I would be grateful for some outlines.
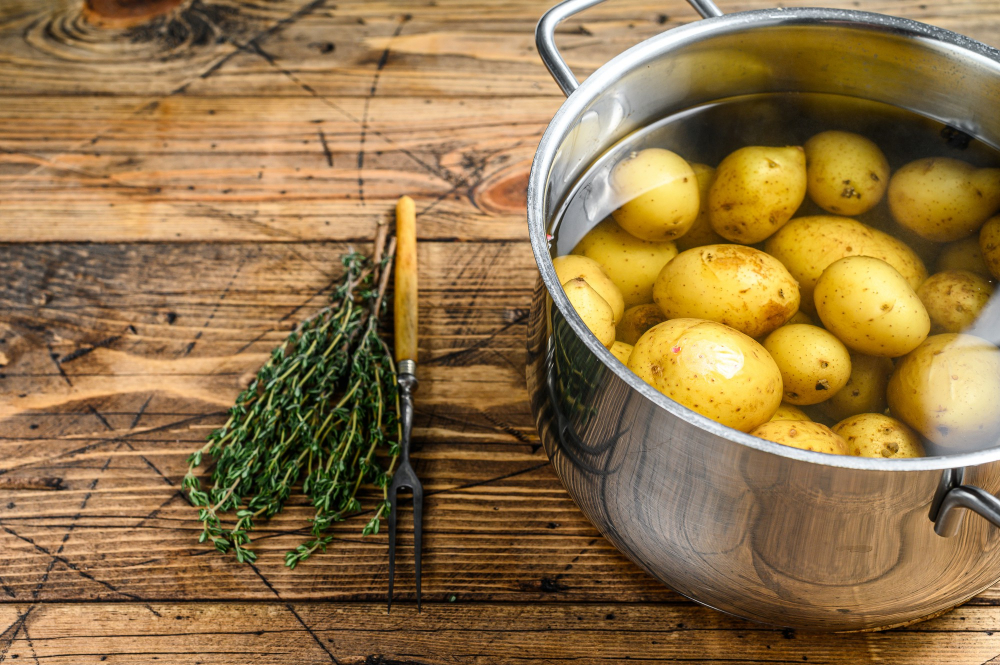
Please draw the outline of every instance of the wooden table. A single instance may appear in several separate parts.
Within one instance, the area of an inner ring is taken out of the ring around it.
[[[654,661],[716,663],[979,663],[1000,661],[1000,590],[994,589],[942,618],[885,634],[814,635],[764,628],[696,606],[665,589],[617,553],[580,514],[548,467],[530,419],[522,370],[526,311],[535,274],[524,222],[524,189],[534,146],[562,98],[534,52],[532,30],[548,1],[255,0],[118,0],[5,0],[0,6],[0,304],[0,662],[55,663],[470,663]],[[424,612],[416,614],[412,581],[412,533],[403,528],[395,610],[386,615],[386,534],[361,539],[362,516],[339,525],[331,549],[293,571],[284,567],[282,553],[302,540],[307,509],[300,502],[258,529],[258,565],[240,565],[196,543],[197,521],[178,488],[187,454],[200,445],[250,376],[293,323],[321,306],[347,246],[363,245],[403,192],[418,200],[421,271],[421,387],[418,397],[416,464],[426,486]],[[586,73],[629,45],[695,16],[682,0],[618,0],[564,26],[560,39],[575,69]],[[920,19],[1000,46],[1000,8],[994,0],[873,0],[842,4]],[[727,12],[772,6],[773,0],[721,0]]]

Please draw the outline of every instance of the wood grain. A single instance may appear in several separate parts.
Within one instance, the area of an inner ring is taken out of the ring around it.
[[[0,11],[0,354],[0,662],[240,663],[252,661],[338,663],[662,662],[984,663],[1000,655],[997,588],[935,621],[880,635],[810,636],[748,624],[690,604],[660,585],[614,550],[581,515],[549,469],[529,415],[523,370],[526,311],[536,274],[524,223],[525,187],[534,147],[562,98],[534,53],[532,29],[549,1],[188,0],[143,23],[125,26],[86,15],[83,0],[6,0]],[[412,611],[411,533],[401,532],[398,610],[385,616],[386,536],[359,538],[363,513],[337,526],[332,547],[292,572],[282,565],[282,553],[300,541],[309,511],[300,499],[257,531],[258,565],[240,566],[197,545],[195,516],[178,490],[187,454],[203,441],[263,359],[295,323],[322,306],[346,248],[365,244],[401,193],[414,197],[419,226],[421,387],[417,400],[414,463],[426,486],[423,614]],[[696,17],[683,0],[617,0],[592,9],[561,27],[558,42],[581,77],[639,40]],[[1000,8],[991,0],[861,0],[838,4],[921,19],[1000,46]],[[726,12],[773,7],[769,0],[720,1]]]

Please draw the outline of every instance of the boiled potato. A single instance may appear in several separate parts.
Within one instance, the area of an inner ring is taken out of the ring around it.
[[[667,319],[656,303],[640,304],[626,310],[616,329],[616,338],[625,343],[634,345],[642,335],[650,328]]]
[[[709,222],[708,205],[708,193],[715,180],[716,169],[700,163],[692,163],[691,166],[696,176],[699,188],[700,206],[698,215],[692,227],[682,236],[676,240],[676,246],[680,252],[695,247],[712,244],[726,243],[726,239],[716,233]]]
[[[923,444],[918,434],[905,424],[896,419],[880,413],[865,413],[845,418],[831,429],[846,441],[851,455],[876,458],[915,458],[924,456]]]
[[[1000,434],[1000,349],[986,341],[971,335],[949,333],[932,336],[898,363],[888,385],[888,402],[892,414],[947,451],[958,451],[997,444]]]
[[[894,367],[890,358],[855,353],[851,353],[851,375],[844,387],[820,405],[823,414],[836,422],[851,416],[863,413],[883,413],[887,407],[886,394],[887,386]]]
[[[816,284],[814,296],[818,314],[825,327],[852,350],[876,356],[897,357],[912,351],[927,337],[930,327],[930,319],[922,303],[903,277],[889,264],[876,258],[861,256],[852,256],[837,260],[827,267]]]
[[[969,328],[975,321],[993,294],[993,286],[984,278],[968,271],[954,270],[937,273],[928,278],[916,293],[929,314],[933,333],[944,332],[957,333]]]
[[[840,215],[851,216],[862,214],[876,205],[884,194],[889,182],[889,165],[884,155],[875,143],[860,135],[841,131],[826,131],[811,137],[804,145],[807,167],[807,190],[811,199],[824,210]]]
[[[807,314],[801,310],[798,310],[784,325],[804,324],[811,325],[815,325],[814,320]]]
[[[762,344],[777,364],[782,377],[784,401],[796,405],[806,405],[817,404],[829,398],[844,387],[851,374],[850,354],[844,344],[827,330],[811,325],[798,324],[782,326],[771,333]]]
[[[845,455],[849,454],[847,443],[839,436],[824,425],[812,421],[776,420],[762,424],[750,432],[754,436],[785,445],[805,450],[833,454]]]
[[[625,307],[652,302],[652,286],[661,268],[678,253],[674,242],[652,242],[639,239],[625,231],[609,217],[588,232],[573,250],[572,254],[586,256],[596,261],[622,294]]]
[[[717,322],[687,318],[667,320],[651,328],[637,341],[627,366],[640,377],[669,398],[711,419],[744,432],[748,432],[771,418],[781,402],[781,378],[777,366],[764,349],[750,337]]]
[[[752,337],[759,337],[782,325],[798,310],[799,292],[796,282],[778,260],[754,248],[738,245],[720,244],[693,248],[679,254],[662,269],[654,285],[654,300],[668,319],[692,317],[713,320],[730,326]]]
[[[633,345],[627,344],[616,340],[609,349],[614,356],[623,364],[627,365],[630,356],[633,349]]]
[[[936,157],[916,160],[907,164],[894,173],[888,186],[888,201],[894,220],[923,237],[938,242],[955,241],[978,231],[985,221],[1000,209],[1000,169],[981,169],[962,161],[949,158]]]
[[[783,263],[794,279],[798,281],[802,296],[801,307],[810,312],[815,312],[813,293],[816,283],[823,271],[834,261],[849,256],[870,256],[887,262],[904,277],[912,289],[916,290],[927,276],[927,272],[921,259],[904,244],[888,235],[849,218],[829,216],[796,217],[766,241],[765,251]]]
[[[611,172],[610,183],[616,199],[623,202],[612,214],[615,221],[629,233],[641,239],[656,242],[669,241],[684,235],[692,226],[698,214],[699,206],[698,181],[690,165],[675,153],[659,148],[648,148],[631,155],[617,164]]]
[[[709,218],[712,228],[725,239],[744,244],[754,244],[769,237],[789,220],[803,201],[806,191],[806,167],[804,150],[799,146],[777,148],[751,146],[734,151],[720,163],[716,172],[716,179],[709,190]]]
[[[980,233],[979,242],[981,251],[985,262],[989,271],[994,278],[1000,280],[1000,215],[990,219],[983,227]]]
[[[568,255],[553,258],[553,265],[560,283],[564,285],[568,281],[575,278],[582,278],[611,306],[615,323],[621,320],[624,310],[624,301],[621,292],[599,264],[591,258],[573,255]]]
[[[782,401],[775,413],[769,421],[785,420],[800,421],[810,421],[811,419],[806,413],[797,407]]]
[[[965,270],[989,279],[994,279],[984,259],[979,237],[971,236],[970,237],[945,245],[937,259],[936,268],[937,272],[942,272],[948,270]],[[983,226],[984,230],[989,226],[989,222]]]
[[[600,295],[587,281],[581,278],[574,278],[563,284],[563,288],[571,304],[585,324],[604,346],[610,348],[615,340],[615,330],[611,306]]]

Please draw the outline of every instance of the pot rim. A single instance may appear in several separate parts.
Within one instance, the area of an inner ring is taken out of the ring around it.
[[[630,371],[611,354],[588,329],[569,302],[557,279],[547,244],[543,207],[548,173],[560,142],[571,129],[573,121],[589,103],[601,95],[634,62],[660,57],[681,46],[690,45],[710,36],[779,25],[822,25],[885,32],[925,42],[945,44],[975,56],[1000,76],[1000,50],[954,32],[908,19],[861,11],[813,8],[779,8],[734,13],[698,21],[663,32],[636,45],[617,55],[594,72],[569,96],[556,113],[543,134],[532,162],[527,193],[527,219],[532,250],[543,282],[551,298],[578,338],[621,380],[644,397],[671,414],[710,433],[749,448],[800,461],[835,467],[881,472],[930,471],[980,465],[1000,460],[1000,446],[985,450],[941,456],[905,459],[881,459],[829,454],[803,450],[765,440],[726,426],[699,414],[662,394]]]

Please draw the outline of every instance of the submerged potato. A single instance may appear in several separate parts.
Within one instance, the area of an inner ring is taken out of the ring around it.
[[[1000,280],[1000,215],[990,219],[983,227],[980,233],[979,240],[980,249],[987,267],[993,278]]]
[[[809,421],[780,420],[764,423],[750,432],[754,436],[785,445],[805,450],[833,454],[845,455],[849,454],[847,443],[839,436],[822,424]]]
[[[587,281],[581,278],[574,278],[563,284],[563,288],[571,304],[585,324],[604,346],[610,348],[615,340],[615,331],[612,309],[596,290],[591,287]]]
[[[939,255],[936,264],[936,271],[941,272],[949,270],[965,270],[971,272],[987,279],[994,279],[986,263],[980,244],[980,238],[976,236],[971,236],[964,239],[950,243],[944,246]],[[981,235],[986,232],[985,230],[990,224],[989,220],[981,231]]]
[[[832,263],[822,274],[816,285],[814,296],[818,314],[825,327],[853,350],[870,355],[893,357],[904,355],[915,348],[926,338],[930,328],[930,319],[921,301],[900,274],[886,262],[866,256],[850,256]]]
[[[996,444],[1000,438],[1000,409],[997,404],[1000,393],[1000,349],[979,337],[962,334],[942,334],[932,336],[898,363],[888,385],[888,402],[892,414],[947,451],[958,451]]]
[[[588,257],[572,255],[566,255],[553,258],[553,265],[560,283],[564,285],[568,281],[575,278],[583,279],[611,306],[615,324],[620,320],[624,312],[624,300],[619,289],[604,271],[600,264]]]
[[[936,157],[916,160],[905,165],[894,173],[888,186],[888,201],[892,215],[897,222],[925,238],[938,242],[948,242],[960,239],[978,231],[985,221],[1000,209],[1000,169],[981,169],[962,161],[949,158]]]
[[[676,240],[676,246],[680,252],[695,247],[712,244],[726,243],[726,239],[716,233],[710,224],[708,210],[708,193],[715,180],[716,169],[700,163],[692,163],[691,166],[698,181],[700,205],[698,215],[694,223],[687,232]]]
[[[934,333],[943,332],[957,333],[967,329],[973,324],[993,294],[993,286],[984,278],[971,272],[960,270],[953,270],[937,273],[928,278],[917,292],[929,315]]]
[[[683,235],[690,229],[698,214],[699,206],[698,182],[690,165],[678,155],[670,151],[658,148],[648,148],[633,154],[620,162],[613,168],[610,178],[611,187],[617,199],[623,202],[612,214],[615,221],[628,232],[640,239],[657,242],[670,241]]]
[[[886,392],[889,380],[894,368],[892,361],[886,357],[873,356],[857,353],[851,353],[851,374],[846,384],[829,399],[821,404],[822,413],[836,422],[851,416],[863,413],[883,413],[887,407]]]
[[[852,219],[830,216],[797,217],[766,241],[765,251],[782,262],[794,279],[798,281],[802,296],[801,308],[814,312],[813,292],[817,281],[825,269],[835,261],[848,256],[869,256],[886,262],[903,275],[912,290],[916,290],[928,275],[921,259],[908,247],[897,239]]]
[[[812,325],[799,324],[783,326],[772,332],[765,340],[763,345],[778,366],[783,381],[784,401],[796,405],[806,405],[817,404],[829,398],[844,387],[851,375],[851,364],[849,352],[842,342],[828,331]]]
[[[654,300],[668,319],[688,317],[707,319],[722,323],[753,337],[765,335],[786,322],[799,308],[799,291],[796,282],[778,260],[754,248],[739,245],[721,244],[693,248],[681,253],[663,268],[654,285]]]
[[[682,318],[663,322],[647,331],[636,343],[628,363],[630,369],[664,395],[711,419],[744,432],[768,421],[777,409],[781,399],[781,378],[777,367],[764,349],[753,339],[720,323],[696,319]]]
[[[604,220],[588,232],[573,250],[571,254],[587,256],[597,262],[622,294],[625,307],[652,302],[652,286],[662,267],[678,253],[674,242],[652,242],[640,239],[630,234],[609,218]]]
[[[850,216],[862,214],[876,205],[884,194],[889,182],[889,165],[883,153],[874,142],[858,134],[840,131],[826,131],[811,137],[804,145],[807,166],[808,194],[815,203],[825,210],[836,214]]]
[[[656,303],[649,303],[631,307],[625,311],[623,316],[616,328],[616,338],[625,343],[634,345],[642,335],[650,328],[667,319]]]
[[[806,163],[803,149],[797,146],[780,148],[751,146],[734,151],[720,163],[716,171],[716,179],[709,190],[709,218],[712,228],[725,239],[744,244],[754,244],[769,237],[789,220],[801,204],[806,194]]]
[[[865,413],[849,417],[836,424],[832,430],[846,441],[850,455],[877,458],[916,458],[924,456],[923,445],[918,434],[901,421],[880,413]]]
[[[811,421],[811,418],[803,411],[796,406],[783,402],[779,405],[778,409],[771,418],[770,421],[784,420],[801,421]]]
[[[627,365],[630,356],[634,346],[616,340],[609,349],[614,356],[623,364]]]

